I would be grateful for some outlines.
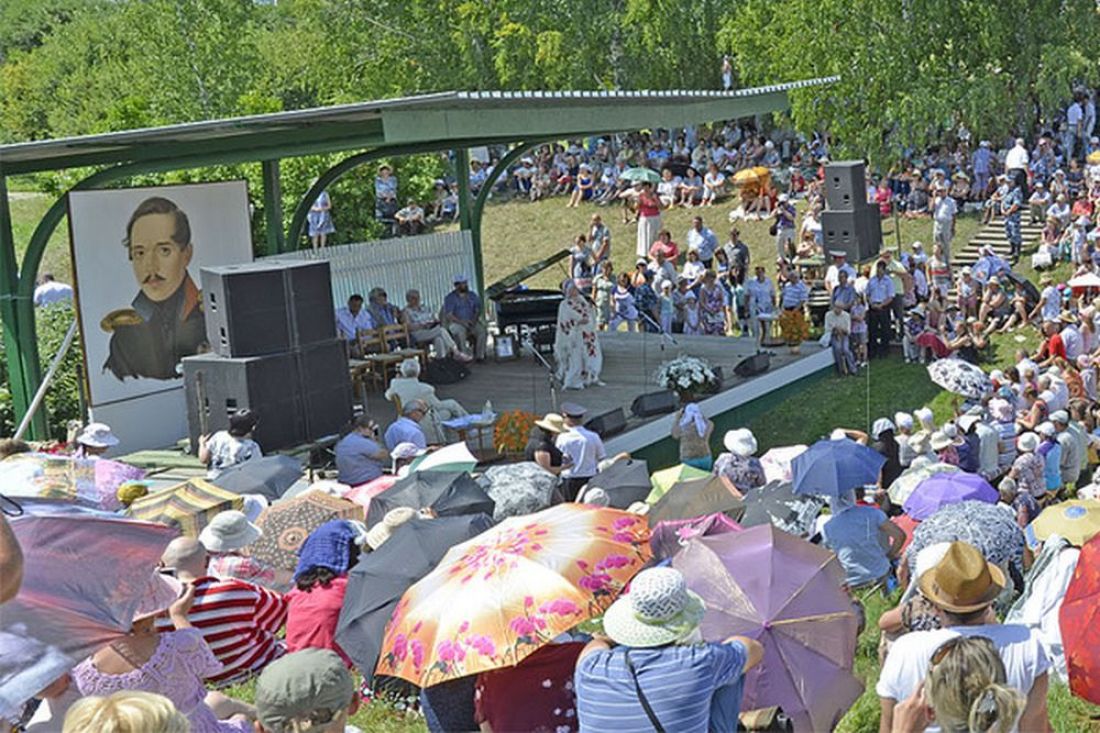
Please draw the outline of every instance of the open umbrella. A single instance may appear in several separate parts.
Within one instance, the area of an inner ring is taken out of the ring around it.
[[[767,525],[693,540],[671,560],[673,567],[683,572],[688,588],[699,595],[707,607],[701,626],[704,640],[720,641],[737,634],[760,640],[764,648],[763,662],[746,675],[742,708],[751,709],[778,706],[790,717],[797,731],[831,731],[863,690],[861,682],[852,674],[859,622],[849,596],[842,589],[844,573],[834,553]]]
[[[1000,495],[984,478],[976,474],[964,472],[934,475],[924,480],[905,501],[903,507],[904,511],[916,520],[924,520],[944,506],[966,500],[974,500],[996,505]]]
[[[364,516],[368,508],[373,497],[391,488],[400,478],[393,474],[385,474],[364,484],[343,491],[342,497],[358,504],[364,508]]]
[[[796,494],[813,494],[825,496],[837,496],[848,490],[876,482],[885,460],[882,455],[870,448],[847,438],[833,440],[819,440],[792,461],[793,479],[793,489]]]
[[[11,527],[24,552],[24,578],[18,597],[0,606],[0,718],[17,719],[20,706],[95,650],[124,636],[131,629],[131,622],[145,588],[151,581],[155,566],[168,542],[178,533],[165,525],[136,521],[67,504],[60,515],[51,517],[48,505],[11,521]]]
[[[298,552],[307,537],[316,529],[328,521],[339,519],[362,520],[363,510],[360,505],[318,490],[311,490],[297,497],[276,502],[266,508],[257,520],[257,525],[262,531],[262,536],[250,546],[250,555],[276,568],[295,571],[298,558]]]
[[[755,168],[744,168],[734,174],[731,180],[734,185],[741,186],[748,184],[756,184],[759,180],[760,176]]]
[[[749,491],[744,498],[744,511],[738,523],[745,527],[770,524],[793,535],[807,537],[812,533],[815,521],[824,505],[824,500],[815,496],[794,494],[792,483],[773,481],[760,488]]]
[[[906,551],[911,575],[915,572],[916,556],[926,547],[936,543],[959,541],[967,542],[981,551],[986,560],[1003,568],[1015,567],[1020,578],[1024,575],[1022,563],[1025,546],[1024,534],[1016,523],[1013,514],[994,504],[970,500],[944,506],[920,523],[913,532],[911,543]]]
[[[424,471],[436,471],[454,473],[470,472],[477,466],[478,460],[471,452],[465,442],[458,442],[421,455],[410,464],[409,472]]]
[[[769,450],[760,459],[767,481],[777,480],[782,481],[791,481],[793,477],[792,461],[808,449],[807,445],[797,444],[797,445],[778,447]]]
[[[929,375],[932,381],[949,392],[974,399],[979,399],[992,391],[992,383],[989,377],[980,367],[958,358],[937,359],[927,367]]]
[[[655,171],[649,168],[639,167],[625,169],[620,175],[621,179],[636,182],[647,182],[655,184],[661,182],[661,176]]]
[[[661,521],[653,527],[650,542],[654,555],[654,560],[658,561],[670,558],[694,538],[741,531],[741,526],[726,514],[716,513],[709,515],[685,519]]]
[[[651,527],[662,521],[690,519],[716,513],[724,513],[735,519],[740,517],[744,510],[744,503],[741,498],[732,494],[720,477],[708,475],[703,477],[679,482],[657,501],[646,515]]]
[[[1100,275],[1089,272],[1070,279],[1067,283],[1071,288],[1087,288],[1100,289]]]
[[[483,513],[492,515],[494,511],[494,502],[477,482],[468,473],[452,473],[429,471],[411,473],[398,481],[389,489],[372,498],[367,513],[366,522],[369,528],[381,520],[393,508],[408,507],[415,509],[431,508],[437,516],[452,516]]]
[[[1059,623],[1071,690],[1075,695],[1095,704],[1100,704],[1100,612],[1100,540],[1093,538],[1082,547],[1073,575],[1065,594],[1059,613]]]
[[[652,488],[645,500],[648,504],[654,504],[672,488],[677,483],[693,479],[708,477],[713,475],[709,472],[682,463],[659,471],[652,474],[650,481]]]
[[[372,678],[378,662],[386,625],[403,594],[416,582],[433,570],[452,547],[480,534],[492,527],[492,520],[484,514],[428,519],[416,517],[396,528],[390,538],[375,551],[362,555],[358,563],[348,574],[348,583],[336,632],[336,641],[367,679]]]
[[[93,503],[99,504],[95,486],[96,475],[94,461],[86,459],[78,459],[71,456],[42,453],[23,453],[10,456],[0,463],[0,483],[4,494],[14,497],[33,497],[74,500],[80,498]]]
[[[940,474],[952,474],[960,472],[959,467],[946,463],[939,462],[915,469],[909,469],[902,473],[888,488],[888,496],[895,505],[902,505],[922,482],[932,476]]]
[[[1070,500],[1049,506],[1040,513],[1025,529],[1025,537],[1031,546],[1036,546],[1053,534],[1059,535],[1075,546],[1082,546],[1100,532],[1100,502],[1093,500]]]
[[[558,479],[553,475],[534,462],[521,462],[490,467],[482,476],[481,482],[486,492],[496,505],[493,517],[497,522],[512,516],[520,516],[537,512],[561,501],[561,495],[557,492]]]
[[[395,609],[385,637],[376,673],[400,677],[422,687],[489,670],[512,666],[562,632],[590,618],[602,614],[633,575],[650,559],[649,532],[643,517],[616,510],[567,502],[530,516],[510,518],[486,532],[450,550],[437,568],[409,589]]]
[[[606,493],[613,508],[625,509],[635,502],[644,501],[652,489],[649,472],[648,463],[641,459],[616,460],[587,483],[589,488],[600,488]]]
[[[175,527],[184,535],[195,538],[214,516],[222,511],[242,508],[243,500],[239,495],[218,487],[203,479],[195,478],[139,498],[131,504],[129,511],[130,517],[147,521],[158,522]]]
[[[1096,165],[1100,164],[1100,151],[1095,151],[1090,153],[1086,157],[1086,162],[1092,165]]]
[[[293,457],[282,455],[271,455],[237,465],[225,470],[215,479],[210,482],[235,494],[261,494],[272,502],[279,500],[293,484],[301,478],[303,474],[301,463]]]

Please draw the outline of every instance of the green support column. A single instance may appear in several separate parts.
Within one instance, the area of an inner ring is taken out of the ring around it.
[[[266,232],[267,254],[277,254],[284,251],[284,243],[281,190],[281,181],[279,160],[262,160],[263,196],[263,201]]]
[[[476,281],[479,295],[484,296],[484,273],[481,243],[477,233],[472,226],[472,203],[470,198],[469,181],[469,157],[467,148],[454,149],[455,173],[458,201],[459,226],[461,230],[471,231],[474,265],[474,277]]]
[[[2,325],[9,384],[16,420],[21,419],[34,395],[29,395],[21,357],[20,321],[16,303],[18,280],[18,268],[15,253],[15,245],[5,177],[0,172],[0,321]]]

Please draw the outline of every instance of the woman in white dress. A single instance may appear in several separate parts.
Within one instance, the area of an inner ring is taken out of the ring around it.
[[[592,384],[598,384],[602,365],[602,351],[597,335],[597,320],[594,307],[583,296],[572,280],[567,280],[563,286],[565,297],[559,307],[554,346],[554,355],[556,362],[556,376],[565,389],[582,389]]]

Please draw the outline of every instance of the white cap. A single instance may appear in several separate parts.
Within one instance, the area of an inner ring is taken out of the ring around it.
[[[1045,437],[1050,437],[1056,435],[1056,430],[1052,422],[1046,421],[1037,425],[1036,432]]]
[[[778,201],[781,203],[785,203],[789,200],[789,196],[785,193],[781,193],[778,197]]]

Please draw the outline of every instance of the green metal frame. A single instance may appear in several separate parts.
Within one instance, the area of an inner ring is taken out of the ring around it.
[[[284,248],[282,221],[282,199],[280,166],[278,160],[263,160],[262,165],[263,197],[266,243],[268,253],[281,253]]]

